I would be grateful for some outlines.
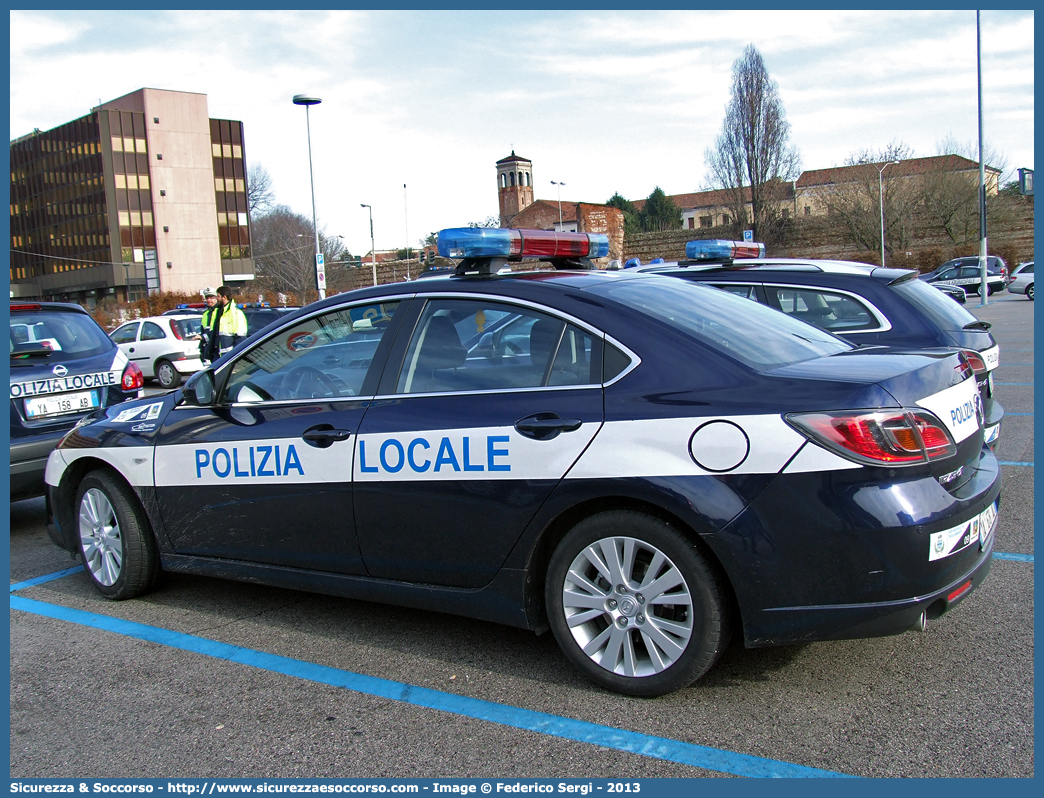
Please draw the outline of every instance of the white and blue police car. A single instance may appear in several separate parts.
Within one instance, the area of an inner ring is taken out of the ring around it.
[[[984,412],[986,442],[993,447],[999,439],[1005,410],[994,396],[993,373],[1000,363],[1000,346],[990,331],[990,323],[979,319],[918,278],[916,270],[888,268],[847,261],[767,257],[764,243],[712,239],[688,241],[684,261],[637,266],[640,270],[705,283],[777,309],[837,335],[856,345],[923,348],[962,347],[975,373]]]
[[[70,303],[12,300],[9,307],[10,339],[9,395],[10,403],[10,499],[14,501],[45,495],[44,476],[47,459],[54,447],[78,421],[98,408],[110,407],[127,399],[141,397],[144,380],[140,368],[126,357],[85,309]]]
[[[999,464],[984,442],[981,405],[972,368],[959,350],[860,351],[838,337],[773,310],[709,287],[647,274],[590,269],[590,259],[608,255],[604,235],[463,227],[439,232],[439,253],[459,261],[454,276],[362,289],[308,305],[253,336],[171,394],[98,411],[66,436],[48,462],[49,531],[56,544],[80,555],[98,591],[117,600],[146,593],[163,571],[190,572],[454,613],[554,634],[568,658],[600,686],[650,697],[688,685],[711,668],[733,635],[749,647],[893,634],[920,627],[949,610],[985,578],[990,565],[1000,492]],[[504,272],[527,257],[550,261],[554,269]]]

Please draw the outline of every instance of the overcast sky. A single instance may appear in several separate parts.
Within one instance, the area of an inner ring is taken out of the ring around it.
[[[557,199],[551,180],[565,182],[562,200],[605,202],[615,191],[632,200],[646,197],[657,185],[671,195],[708,187],[704,153],[720,131],[734,61],[754,42],[778,86],[804,170],[840,165],[851,153],[902,141],[918,156],[936,155],[947,138],[977,148],[976,12],[962,11],[511,12],[213,11],[11,11],[11,138],[76,119],[98,104],[144,87],[205,93],[211,117],[244,121],[248,164],[260,164],[270,173],[277,200],[310,217],[311,211],[304,109],[290,104],[294,93],[311,93],[324,101],[310,110],[319,228],[343,236],[354,254],[370,250],[366,203],[373,205],[377,249],[414,245],[430,231],[480,221],[498,212],[494,163],[512,151],[533,161],[536,198]],[[1034,12],[982,12],[984,138],[1007,173],[1034,166]]]

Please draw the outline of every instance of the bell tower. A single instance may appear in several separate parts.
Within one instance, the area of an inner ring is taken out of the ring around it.
[[[532,162],[515,154],[512,149],[511,155],[496,162],[500,218],[501,227],[508,227],[511,219],[534,201],[533,193]]]

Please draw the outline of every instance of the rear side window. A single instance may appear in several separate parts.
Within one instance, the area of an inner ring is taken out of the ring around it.
[[[876,329],[881,325],[866,305],[853,297],[838,293],[808,288],[794,288],[776,287],[766,289],[772,291],[779,306],[786,313],[800,320],[825,330],[839,334],[862,330]]]
[[[142,329],[141,338],[142,341],[151,340],[161,340],[166,337],[159,325],[153,322],[144,322]]]
[[[43,310],[13,313],[10,318],[12,354],[19,345],[30,344],[42,344],[52,351],[47,362],[55,363],[103,354],[114,349],[115,344],[91,317],[83,313]]]
[[[680,280],[667,280],[653,276],[615,281],[590,289],[594,292],[677,329],[708,347],[755,369],[769,369],[826,356],[851,349],[851,345],[836,336],[794,319],[776,310],[707,286]]]
[[[891,285],[890,288],[913,305],[943,330],[950,331],[958,331],[977,321],[975,317],[963,307],[946,296],[942,292],[921,280],[912,279]]]
[[[396,392],[402,394],[493,391],[556,386],[598,385],[601,381],[602,339],[560,319],[532,308],[476,299],[434,299],[428,301],[415,330],[397,381]]]

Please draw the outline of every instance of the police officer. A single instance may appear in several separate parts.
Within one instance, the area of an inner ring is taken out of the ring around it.
[[[208,307],[202,316],[201,323],[204,339],[202,354],[205,361],[213,362],[236,345],[241,340],[246,337],[248,327],[246,317],[233,301],[231,289],[223,285],[216,290],[215,304],[211,305],[211,298],[204,292]]]

